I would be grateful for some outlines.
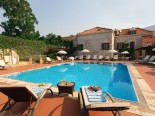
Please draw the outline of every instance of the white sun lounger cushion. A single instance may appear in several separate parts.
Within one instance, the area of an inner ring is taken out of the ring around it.
[[[98,95],[102,95],[103,94],[101,90],[94,92],[96,91],[90,91],[86,88],[85,87],[86,94],[90,96],[93,95],[91,96]]]
[[[86,87],[85,89],[89,102],[106,102],[105,96],[103,94],[101,90],[94,92],[96,91],[89,91]]]
[[[45,86],[40,86],[42,87],[33,87],[32,90],[38,97],[47,87]]]
[[[106,102],[106,100],[103,94],[102,95],[90,96],[88,96],[88,100],[91,102]]]
[[[45,88],[46,87],[42,87],[36,88],[38,87],[33,87],[32,90],[38,97],[41,93]]]

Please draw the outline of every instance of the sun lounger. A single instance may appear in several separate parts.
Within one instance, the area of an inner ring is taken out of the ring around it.
[[[155,56],[151,56],[148,60],[148,62],[153,62],[155,60]]]
[[[0,62],[0,67],[2,67],[4,69],[8,67],[11,67],[11,65],[5,63],[5,61],[1,59]]]
[[[105,60],[110,60],[110,56],[105,56]]]
[[[88,54],[85,59],[88,60],[91,58],[90,54],[89,56]]]
[[[141,63],[144,63],[148,61],[150,57],[150,55],[146,55],[144,59],[138,61]]]
[[[130,103],[116,102],[115,103],[112,97],[109,93],[105,92],[104,93],[100,90],[96,92],[88,90],[88,88],[87,90],[88,86],[82,86],[81,90],[82,98],[80,99],[83,99],[84,108],[87,110],[92,110],[107,111],[112,111],[114,115],[115,115],[119,114],[117,115],[121,116],[121,112],[120,111],[129,109],[131,105]],[[105,95],[106,93],[107,97]],[[109,97],[109,99],[106,98]]]
[[[93,60],[97,60],[97,55],[93,55],[91,59]]]
[[[61,57],[57,56],[57,60],[62,62],[63,60],[62,61]]]
[[[45,63],[46,62],[47,63],[51,63],[52,61],[50,57],[46,57]]]
[[[81,55],[79,56],[78,57],[79,60],[83,60],[83,55]]]
[[[113,60],[118,60],[118,55],[114,55]]]
[[[6,112],[4,111],[10,109],[10,112],[12,115],[11,111],[12,112],[11,108],[16,102],[29,102],[28,115],[33,114],[40,100],[45,94],[49,89],[51,92],[52,96],[53,94],[53,93],[51,89],[50,90],[51,85],[52,84],[45,84],[47,85],[43,85],[37,86],[39,85],[34,86],[22,85],[0,85],[0,92],[1,92],[7,96],[8,96],[8,100],[3,107],[0,112],[0,115],[2,115]],[[31,103],[33,102],[36,101],[34,108],[30,108]],[[15,103],[11,103],[14,101]]]
[[[98,58],[98,60],[102,60],[103,59],[103,55],[99,55]]]
[[[68,59],[72,61],[74,61],[75,58],[72,56],[71,55]]]
[[[155,62],[147,62],[150,64],[155,64]]]

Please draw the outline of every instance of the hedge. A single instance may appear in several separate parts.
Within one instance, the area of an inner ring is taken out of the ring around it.
[[[43,53],[47,52],[47,45],[42,41],[26,40],[27,39],[16,38],[5,36],[0,35],[0,49],[14,49],[17,53],[19,56],[20,60],[26,60],[30,58],[30,57],[34,55],[45,54]]]

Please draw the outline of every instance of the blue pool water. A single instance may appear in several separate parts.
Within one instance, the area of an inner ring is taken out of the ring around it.
[[[51,83],[54,87],[61,80],[72,81],[76,83],[75,90],[79,90],[81,86],[85,86],[98,85],[102,88],[103,91],[108,91],[113,97],[120,98],[133,101],[136,102],[138,101],[134,90],[130,76],[128,72],[127,66],[125,64],[115,63],[104,63],[100,64],[96,63],[86,63],[79,62],[75,63],[69,63],[40,69],[19,73],[4,76],[4,77],[19,80],[37,83],[44,83],[42,82]]]

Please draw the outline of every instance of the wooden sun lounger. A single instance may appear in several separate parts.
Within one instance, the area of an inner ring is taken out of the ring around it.
[[[19,85],[0,85],[0,92],[1,92],[7,96],[8,96],[8,100],[3,107],[0,112],[0,115],[2,115],[6,112],[5,111],[9,109],[10,110],[10,114],[12,114],[12,112],[11,107],[17,102],[29,102],[28,115],[32,115],[33,116],[33,114],[36,108],[39,103],[40,99],[45,95],[48,90],[50,90],[51,92],[52,96],[53,94],[52,90],[50,89],[51,85],[52,84],[48,84],[45,86],[35,86]],[[36,102],[36,103],[34,107],[32,109],[30,106],[35,100]],[[14,101],[14,103],[11,102]]]
[[[114,115],[115,116],[118,114],[120,116],[121,116],[121,112],[120,111],[129,109],[131,105],[130,103],[116,102],[114,101],[111,95],[107,92],[103,93],[106,94],[108,94],[106,95],[110,98],[110,102],[109,100],[106,100],[106,102],[90,102],[87,95],[85,88],[87,88],[87,86],[83,86],[81,89],[81,93],[82,95],[79,94],[80,99],[82,99],[85,111],[86,110],[91,110],[106,111],[112,111]],[[83,97],[80,97],[81,96]]]

